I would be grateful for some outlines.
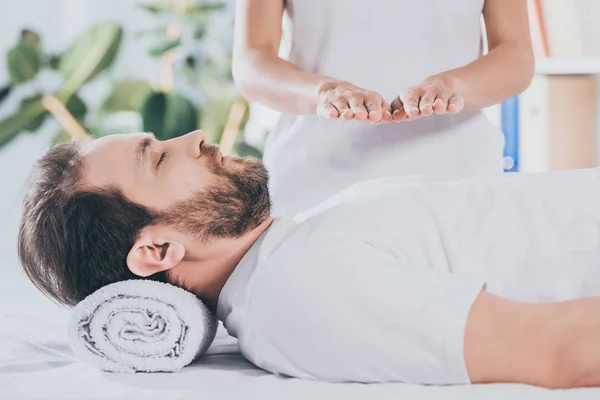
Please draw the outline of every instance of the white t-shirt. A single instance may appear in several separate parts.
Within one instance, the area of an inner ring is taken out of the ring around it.
[[[524,301],[556,301],[600,294],[600,169],[539,174],[504,174],[456,181],[412,178],[389,178],[358,184],[333,197],[315,209],[294,219],[276,218],[272,226],[253,247],[233,273],[221,292],[217,313],[230,333],[238,338],[242,354],[256,365],[274,373],[328,381],[380,382],[395,381],[429,384],[463,384],[469,381],[463,357],[464,329],[470,307],[486,283],[489,292]]]
[[[504,138],[499,128],[492,124],[480,110],[467,110],[455,115],[432,116],[407,123],[373,124],[350,121],[327,121],[312,115],[303,116],[283,115],[265,144],[264,160],[270,172],[274,215],[293,216],[314,206],[334,194],[360,181],[399,175],[438,175],[467,176],[502,172]],[[429,76],[466,65],[480,57],[482,46],[481,16],[485,0],[376,0],[286,0],[286,9],[290,24],[289,36],[284,37],[290,44],[290,53],[284,57],[305,70],[333,77],[379,93],[390,103],[404,89],[416,85]]]

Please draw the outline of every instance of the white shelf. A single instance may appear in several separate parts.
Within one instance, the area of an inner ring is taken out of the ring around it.
[[[544,75],[589,75],[600,74],[600,58],[550,58],[538,58],[536,61],[536,73]]]

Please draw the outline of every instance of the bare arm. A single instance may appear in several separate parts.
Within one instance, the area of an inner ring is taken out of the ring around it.
[[[464,98],[466,108],[482,108],[496,104],[507,98],[518,94],[528,87],[533,76],[535,64],[530,35],[526,0],[486,0],[483,13],[486,27],[489,50],[487,54],[465,67],[446,72],[446,76],[457,81],[458,89]]]
[[[236,82],[244,95],[250,99],[287,113],[300,114],[307,114],[314,113],[317,107],[318,89],[320,85],[334,79],[304,71],[295,65],[278,57],[278,51],[280,44],[282,32],[282,17],[284,9],[284,0],[241,0],[237,2],[235,32],[235,40],[233,58],[233,72]]]
[[[471,309],[465,332],[464,356],[471,381],[475,383],[506,382],[524,383],[552,388],[569,388],[587,386],[600,386],[600,297],[589,298],[553,303],[527,303],[513,301],[484,292],[480,294]]]
[[[325,118],[337,118],[378,121],[384,118],[381,114],[389,110],[389,105],[376,93],[368,91],[330,77],[308,72],[291,63],[280,58],[278,54],[282,32],[282,19],[284,8],[284,0],[237,0],[235,38],[233,57],[233,73],[236,83],[245,97],[279,111],[290,114],[318,114]]]
[[[486,0],[483,12],[488,40],[488,53],[466,66],[444,72],[428,78],[418,85],[402,92],[392,103],[392,110],[397,111],[394,119],[399,121],[437,114],[454,113],[460,111],[464,108],[471,109],[484,108],[501,102],[507,98],[519,94],[528,87],[534,73],[534,58],[530,35],[526,0]]]

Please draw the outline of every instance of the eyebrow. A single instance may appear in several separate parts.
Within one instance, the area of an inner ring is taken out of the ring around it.
[[[137,145],[135,151],[136,157],[140,166],[145,167],[147,160],[147,149],[155,138],[154,134],[148,133]]]

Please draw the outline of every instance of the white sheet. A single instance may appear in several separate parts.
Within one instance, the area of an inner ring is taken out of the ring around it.
[[[46,314],[0,314],[0,399],[14,400],[37,399],[51,400],[114,399],[132,400],[136,399],[159,400],[212,399],[303,399],[326,400],[337,399],[353,400],[362,399],[442,399],[446,400],[491,399],[600,399],[600,389],[557,390],[553,391],[529,386],[504,384],[445,387],[430,387],[400,384],[363,385],[359,384],[333,384],[277,377],[255,368],[241,357],[236,342],[221,328],[213,345],[205,357],[175,374],[116,374],[101,372],[76,360],[66,342],[66,312]]]

